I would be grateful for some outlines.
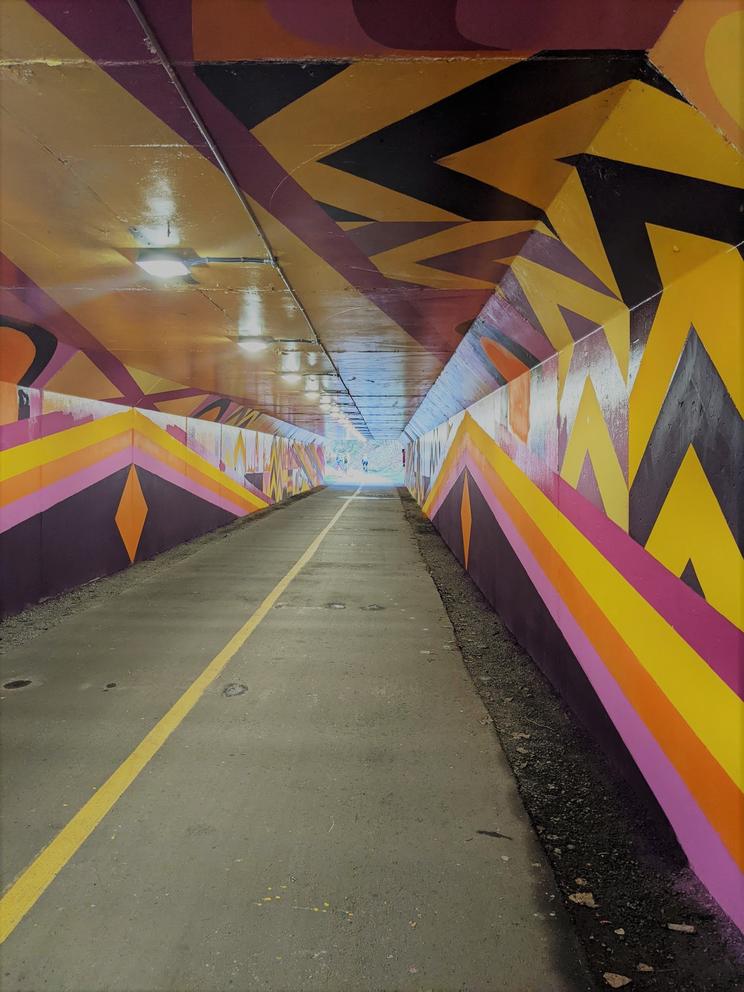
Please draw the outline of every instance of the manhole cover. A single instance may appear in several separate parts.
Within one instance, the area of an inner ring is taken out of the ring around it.
[[[246,693],[248,690],[246,686],[238,683],[231,683],[226,686],[223,691],[223,695],[227,697],[237,696]]]
[[[327,604],[327,608],[332,609],[345,609],[346,607],[344,603],[336,602],[331,602]]]
[[[380,611],[385,609],[385,607],[381,605],[375,604],[369,604],[361,607],[362,610],[369,611]]]
[[[31,684],[31,679],[15,679],[7,682],[3,684],[3,689],[18,689],[26,687]]]

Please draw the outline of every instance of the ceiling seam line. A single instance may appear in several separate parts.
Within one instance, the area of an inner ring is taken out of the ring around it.
[[[321,349],[338,378],[371,437],[372,433],[352,394],[340,372],[321,340],[306,310],[289,281],[279,261],[273,253],[270,243],[244,192],[240,187],[213,137],[163,48],[137,0],[127,0],[128,4],[162,66],[176,90],[182,102],[207,144],[219,167],[254,225],[269,262],[279,276],[311,331],[316,343]]]

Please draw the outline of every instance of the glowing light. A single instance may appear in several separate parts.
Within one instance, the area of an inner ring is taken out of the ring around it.
[[[282,352],[280,359],[281,367],[282,371],[289,373],[298,372],[301,367],[301,354],[298,352]]]
[[[241,340],[239,343],[240,347],[245,351],[249,353],[258,353],[264,351],[269,346],[266,340],[259,338],[255,338],[253,339]]]
[[[297,373],[289,372],[282,375],[282,378],[286,383],[293,384],[300,382],[302,377]]]
[[[189,269],[182,261],[176,258],[170,257],[141,256],[137,258],[136,264],[150,275],[160,279],[166,279],[185,276],[189,274]]]

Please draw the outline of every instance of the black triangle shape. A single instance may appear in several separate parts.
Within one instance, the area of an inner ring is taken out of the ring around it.
[[[372,222],[371,218],[349,211],[343,209],[323,202],[317,201],[319,206],[335,221],[358,222]]]
[[[196,66],[196,74],[215,96],[250,130],[291,103],[341,72],[348,67],[348,62],[297,63],[275,62],[242,62],[238,63],[204,63]]]
[[[682,581],[697,593],[705,600],[705,596],[701,586],[691,559],[689,559],[680,577]]]

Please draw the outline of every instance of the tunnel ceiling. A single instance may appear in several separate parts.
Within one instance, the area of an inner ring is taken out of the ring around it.
[[[332,437],[353,429],[379,439],[418,434],[602,324],[610,342],[617,315],[654,293],[653,281],[627,267],[619,280],[616,255],[630,244],[643,255],[643,235],[666,163],[666,138],[686,128],[687,173],[709,184],[734,185],[741,177],[738,155],[686,100],[696,81],[685,77],[684,46],[675,35],[677,0],[574,0],[553,5],[517,0],[494,5],[493,0],[332,0],[141,0],[140,9],[246,200],[233,189],[127,0],[2,0],[2,377],[26,385],[213,419],[238,416],[264,430],[291,432],[291,426]],[[188,278],[156,282],[135,264],[139,250],[173,248],[191,258],[276,258],[275,264],[213,262],[192,267]],[[667,199],[681,210],[691,191],[681,185]],[[609,188],[624,220],[601,208]],[[248,350],[256,333],[272,339],[263,352]],[[705,3],[688,4],[686,16],[705,20]],[[719,102],[719,126],[734,139],[730,120]],[[339,412],[319,401],[327,393]]]

